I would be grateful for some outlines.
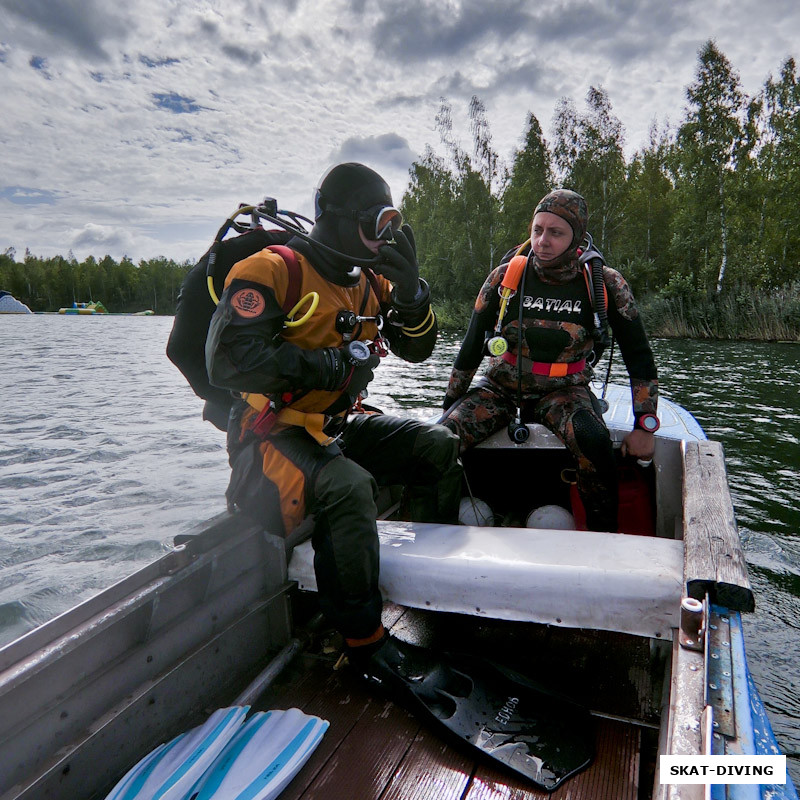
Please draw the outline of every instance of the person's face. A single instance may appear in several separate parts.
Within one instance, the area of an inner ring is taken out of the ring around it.
[[[532,248],[535,255],[540,261],[546,262],[551,261],[565,252],[572,245],[573,231],[568,222],[561,217],[550,212],[538,212],[534,217],[532,222],[531,237]]]

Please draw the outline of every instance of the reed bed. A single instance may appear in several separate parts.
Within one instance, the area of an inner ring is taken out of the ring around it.
[[[719,295],[683,295],[668,297],[656,295],[643,298],[640,305],[648,332],[651,336],[669,338],[712,339],[800,342],[800,282],[781,287],[761,290],[743,286],[734,288]]]

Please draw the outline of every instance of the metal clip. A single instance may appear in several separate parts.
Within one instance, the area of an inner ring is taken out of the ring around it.
[[[192,554],[189,548],[184,544],[180,544],[175,546],[162,563],[161,573],[165,575],[170,575],[174,574],[188,565],[192,560]]]
[[[703,651],[704,647],[706,630],[706,620],[704,612],[704,604],[698,600],[690,597],[684,597],[681,602],[679,639],[680,645],[686,649],[697,651]]]

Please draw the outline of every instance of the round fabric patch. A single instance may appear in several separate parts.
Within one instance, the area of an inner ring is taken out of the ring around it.
[[[250,288],[244,288],[235,292],[231,298],[230,303],[234,310],[239,316],[247,318],[253,318],[259,316],[265,309],[265,300],[262,294],[257,290]]]

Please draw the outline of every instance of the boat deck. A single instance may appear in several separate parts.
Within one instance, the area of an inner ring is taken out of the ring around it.
[[[549,798],[553,800],[637,800],[640,780],[652,785],[651,751],[655,746],[659,687],[651,686],[651,650],[647,640],[621,635],[570,631],[571,643],[560,630],[525,625],[487,623],[475,631],[475,619],[471,619],[472,649],[482,650],[491,645],[495,659],[516,668],[525,660],[528,674],[560,691],[572,687],[571,695],[595,711],[596,756],[591,765],[550,794],[474,757],[472,753],[364,684],[349,668],[334,669],[341,646],[335,634],[327,632],[281,676],[256,705],[261,709],[294,707],[329,720],[331,726],[309,761],[283,793],[280,800],[423,800],[501,800],[529,800]],[[387,605],[383,620],[399,638],[424,644],[434,638],[442,649],[451,649],[468,623],[455,615],[433,614]],[[583,637],[580,658],[576,660],[575,636]],[[503,641],[502,653],[495,649],[496,642]]]

